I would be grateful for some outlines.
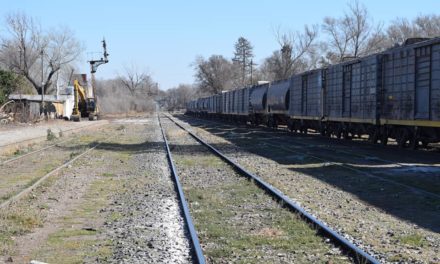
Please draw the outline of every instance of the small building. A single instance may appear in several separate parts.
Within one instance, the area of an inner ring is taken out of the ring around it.
[[[16,120],[24,122],[39,119],[43,114],[53,119],[58,118],[63,118],[69,120],[73,111],[74,101],[73,87],[72,86],[60,90],[58,95],[44,95],[44,102],[45,106],[43,110],[42,103],[42,95],[18,94],[13,94],[9,95],[9,99],[15,101],[17,106],[15,111],[15,115],[20,118],[15,118]]]

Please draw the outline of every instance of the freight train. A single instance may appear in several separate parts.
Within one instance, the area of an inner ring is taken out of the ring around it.
[[[399,146],[416,148],[421,144],[426,147],[429,143],[440,142],[440,37],[429,39],[410,39],[401,45],[382,52],[294,75],[287,79],[242,88],[191,101],[187,105],[187,113],[204,117],[219,118],[256,125],[264,125],[275,128],[281,125],[287,126],[290,130],[303,133],[314,131],[326,136],[349,139],[366,135],[371,142],[386,145],[390,138],[395,140]]]

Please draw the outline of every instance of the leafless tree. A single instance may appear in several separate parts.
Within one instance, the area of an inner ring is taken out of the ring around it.
[[[307,55],[311,55],[314,50],[312,46],[318,34],[318,27],[316,26],[309,27],[305,25],[303,33],[299,32],[280,33],[279,29],[277,30],[276,35],[277,41],[280,46],[280,50],[274,51],[270,57],[266,58],[260,70],[266,78],[265,80],[276,80],[288,78],[295,73],[306,70],[310,66],[309,61],[310,57]]]
[[[157,88],[150,75],[145,71],[140,70],[134,63],[129,66],[124,66],[124,74],[119,75],[119,79],[121,83],[121,85],[129,91],[133,95],[141,92],[151,94],[153,89]]]
[[[436,37],[440,36],[440,15],[420,15],[410,22],[407,18],[398,18],[393,21],[387,29],[388,46],[391,46],[395,44],[400,44],[404,43],[406,39],[411,38],[427,38]]]
[[[192,85],[185,84],[181,84],[177,87],[166,90],[166,98],[167,106],[168,110],[183,109],[185,108],[187,103],[192,99],[196,91]]]
[[[236,69],[232,63],[221,55],[213,55],[206,60],[202,57],[197,57],[194,64],[195,72],[195,76],[198,87],[202,93],[208,95],[215,94],[219,93],[224,90],[229,90],[233,88],[237,79],[237,73]]]
[[[367,55],[377,51],[383,48],[384,36],[382,32],[382,24],[374,24],[373,20],[370,17],[368,11],[365,6],[361,4],[358,0],[356,0],[348,5],[348,10],[343,17],[339,18],[325,17],[323,23],[322,28],[324,33],[328,35],[329,38],[325,45],[326,51],[326,57],[329,62],[339,62],[348,57],[357,57]]]
[[[155,110],[155,104],[153,96],[151,96],[145,93],[137,93],[133,95],[129,92],[127,92],[127,88],[122,86],[119,77],[114,79],[100,80],[96,80],[95,84],[96,86],[97,95],[99,98],[99,105],[100,109],[103,114],[128,113],[133,112],[151,112]]]
[[[70,64],[77,59],[82,51],[82,47],[70,29],[66,28],[51,29],[48,33],[43,32],[40,25],[32,18],[23,13],[13,13],[7,16],[6,21],[7,35],[1,39],[2,45],[0,52],[0,61],[4,66],[18,74],[24,76],[32,85],[39,95],[44,90],[46,94],[52,84],[53,77],[60,69]],[[41,67],[41,59],[43,59],[43,70]]]

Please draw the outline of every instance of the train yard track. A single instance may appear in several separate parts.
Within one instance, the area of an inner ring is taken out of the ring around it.
[[[296,138],[292,137],[292,133],[286,132],[282,130],[273,130],[265,128],[251,128],[240,126],[239,128],[245,129],[245,131],[252,129],[257,130],[261,129],[278,135],[283,137],[282,139],[286,144],[280,145],[279,140],[281,139],[263,134],[258,135],[258,139],[272,148],[285,150],[289,152],[303,155],[327,164],[336,166],[359,173],[367,177],[402,187],[412,192],[436,199],[440,199],[440,193],[434,191],[429,189],[426,189],[388,178],[384,175],[376,175],[372,172],[366,171],[361,167],[351,166],[350,161],[340,157],[350,156],[350,158],[355,157],[362,160],[368,161],[370,167],[377,166],[375,167],[387,166],[385,167],[407,168],[413,166],[422,166],[427,164],[417,164],[421,161],[415,161],[407,163],[389,160],[385,158],[372,157],[371,155],[364,155],[357,153],[353,150],[349,151],[340,149],[341,145],[336,145],[340,142],[332,142],[336,144],[330,145],[328,143],[320,144],[314,144],[314,150],[310,151],[311,145],[300,141],[305,138],[300,134],[300,138]],[[324,156],[319,153],[323,148],[329,150],[335,154],[343,154],[339,156]],[[236,128],[238,127],[229,124],[208,120],[204,120],[201,122],[210,122],[221,125],[228,128]],[[440,172],[440,162],[434,165]],[[301,146],[301,148],[293,148],[293,146],[297,145]],[[226,136],[226,138],[232,138],[237,136]],[[236,134],[240,134],[239,130]],[[376,147],[382,148],[380,145]],[[327,140],[325,137],[323,140]],[[413,184],[417,184],[415,181]],[[427,183],[425,186],[429,186]]]
[[[248,170],[262,175],[264,179],[291,197],[298,197],[304,205],[331,226],[349,237],[351,241],[365,240],[369,249],[380,255],[381,261],[403,260],[416,262],[435,261],[438,243],[438,201],[438,187],[435,178],[436,161],[434,152],[406,150],[407,151],[395,148],[385,148],[368,144],[343,141],[334,142],[325,138],[304,136],[294,137],[289,132],[257,128],[249,128],[206,120],[186,118],[181,119],[198,129],[194,130],[198,135],[208,139],[211,144],[217,145]],[[364,217],[340,218],[348,214],[365,215]],[[409,237],[417,237],[417,243],[406,242]],[[314,206],[311,197],[316,197],[320,206]],[[339,203],[334,200],[336,197],[344,200]],[[241,153],[245,149],[249,154]],[[316,190],[307,186],[316,186]],[[367,223],[372,226],[365,228]],[[270,172],[276,174],[271,177]],[[330,190],[335,187],[335,191]]]
[[[58,143],[43,147],[20,156],[8,159],[0,163],[1,174],[2,176],[0,181],[2,193],[0,207],[2,209],[17,201],[24,196],[28,194],[50,177],[73,163],[101,145],[103,141],[110,140],[113,136],[104,138],[102,142],[96,142],[97,137],[92,137],[92,142],[89,138],[84,142],[82,142],[80,148],[74,147],[79,142],[72,142],[78,140],[78,138],[71,138]],[[34,167],[28,167],[28,171],[21,170],[27,163],[35,164],[38,159],[46,167],[36,173]],[[51,155],[58,156],[55,162],[44,164],[44,159],[49,159]],[[53,153],[45,153],[44,158],[38,157],[32,157],[37,154],[41,154],[49,150]],[[71,147],[75,152],[70,152]],[[22,164],[16,164],[21,160]],[[29,161],[22,161],[27,158]],[[64,148],[69,150],[63,150]],[[57,164],[59,162],[62,164]],[[14,186],[9,186],[13,184]]]
[[[191,136],[197,142],[219,157],[219,158],[225,162],[241,175],[244,176],[253,182],[276,200],[284,205],[283,206],[300,215],[300,218],[308,222],[312,226],[317,229],[318,233],[331,240],[334,244],[343,249],[343,251],[351,257],[352,261],[360,263],[380,263],[376,259],[359,248],[322,222],[302,208],[296,203],[277,189],[264,181],[253,173],[251,173],[244,168],[227,157],[218,150],[204,141],[199,137],[185,128],[168,116],[166,117]],[[185,154],[190,155],[190,152]],[[205,229],[203,232],[206,233]]]
[[[170,167],[171,174],[173,178],[175,184],[180,203],[183,213],[183,215],[190,238],[191,243],[193,251],[194,258],[198,264],[205,264],[205,259],[198,237],[188,206],[179,177],[178,173],[175,166],[167,139],[160,119],[159,115],[157,116],[163,139],[165,146],[167,157]]]
[[[95,132],[84,132],[55,144],[51,141],[33,145],[34,150],[17,157],[4,160],[0,165],[0,238],[7,239],[0,246],[0,261],[28,262],[32,259],[50,263],[58,263],[68,259],[74,262],[107,262],[180,263],[307,263],[320,262],[339,263],[436,262],[438,236],[426,230],[435,230],[435,205],[438,200],[435,196],[368,176],[356,170],[382,177],[375,169],[404,169],[423,157],[409,156],[403,159],[378,155],[374,160],[374,150],[363,148],[356,150],[348,143],[333,146],[322,139],[315,141],[316,137],[292,137],[288,132],[265,129],[248,130],[222,123],[211,123],[198,119],[155,115],[144,118],[115,120],[109,125]],[[399,201],[406,205],[396,208],[397,212],[381,206],[384,202],[396,207]],[[397,213],[412,211],[415,219]],[[436,190],[413,185],[434,194]]]

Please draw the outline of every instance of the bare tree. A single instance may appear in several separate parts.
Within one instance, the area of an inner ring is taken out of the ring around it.
[[[375,24],[368,14],[368,10],[358,1],[356,0],[348,5],[348,10],[343,17],[339,18],[325,17],[323,23],[322,28],[324,33],[328,35],[329,39],[324,46],[325,46],[327,59],[331,62],[340,62],[346,57],[357,57],[367,55],[377,51],[383,48],[384,35],[382,33],[382,24]]]
[[[206,60],[202,57],[197,57],[194,65],[196,73],[195,74],[196,81],[199,88],[202,93],[208,95],[219,93],[224,90],[229,90],[233,88],[236,80],[237,73],[233,64],[227,59],[220,55],[213,55]]]
[[[280,30],[277,30],[276,35],[277,41],[280,46],[280,50],[274,51],[270,57],[266,58],[260,70],[266,78],[265,80],[276,80],[288,78],[295,73],[306,70],[310,66],[309,61],[310,57],[307,58],[314,50],[312,46],[318,34],[318,27],[316,26],[309,27],[305,25],[303,33],[297,32],[280,33]]]
[[[440,36],[440,15],[420,15],[410,22],[407,18],[398,18],[393,21],[387,29],[388,46],[391,46],[395,44],[401,44],[405,42],[408,38],[428,38]]]
[[[6,24],[8,35],[1,39],[2,44],[2,48],[0,52],[0,61],[4,66],[18,74],[24,76],[32,85],[39,95],[44,90],[46,94],[52,84],[52,80],[54,76],[61,68],[66,66],[73,62],[80,54],[82,50],[81,46],[70,29],[64,28],[53,29],[48,33],[43,32],[40,25],[32,18],[22,13],[14,13],[7,16],[6,20]],[[41,63],[43,59],[43,66]]]
[[[193,86],[186,84],[181,84],[177,87],[166,90],[166,98],[167,106],[168,110],[183,109],[185,108],[187,103],[192,99],[196,91],[195,90]]]
[[[155,110],[155,103],[153,99],[150,95],[143,93],[137,93],[133,95],[129,92],[127,92],[127,88],[122,86],[119,77],[114,79],[100,80],[95,81],[96,86],[97,96],[99,97],[100,109],[103,114],[125,113],[136,112],[151,112]]]
[[[129,66],[124,66],[124,74],[118,76],[121,83],[124,88],[128,89],[132,96],[137,93],[141,92],[149,94],[153,92],[151,91],[156,88],[157,85],[154,83],[150,75],[145,71],[141,71],[134,63]]]

